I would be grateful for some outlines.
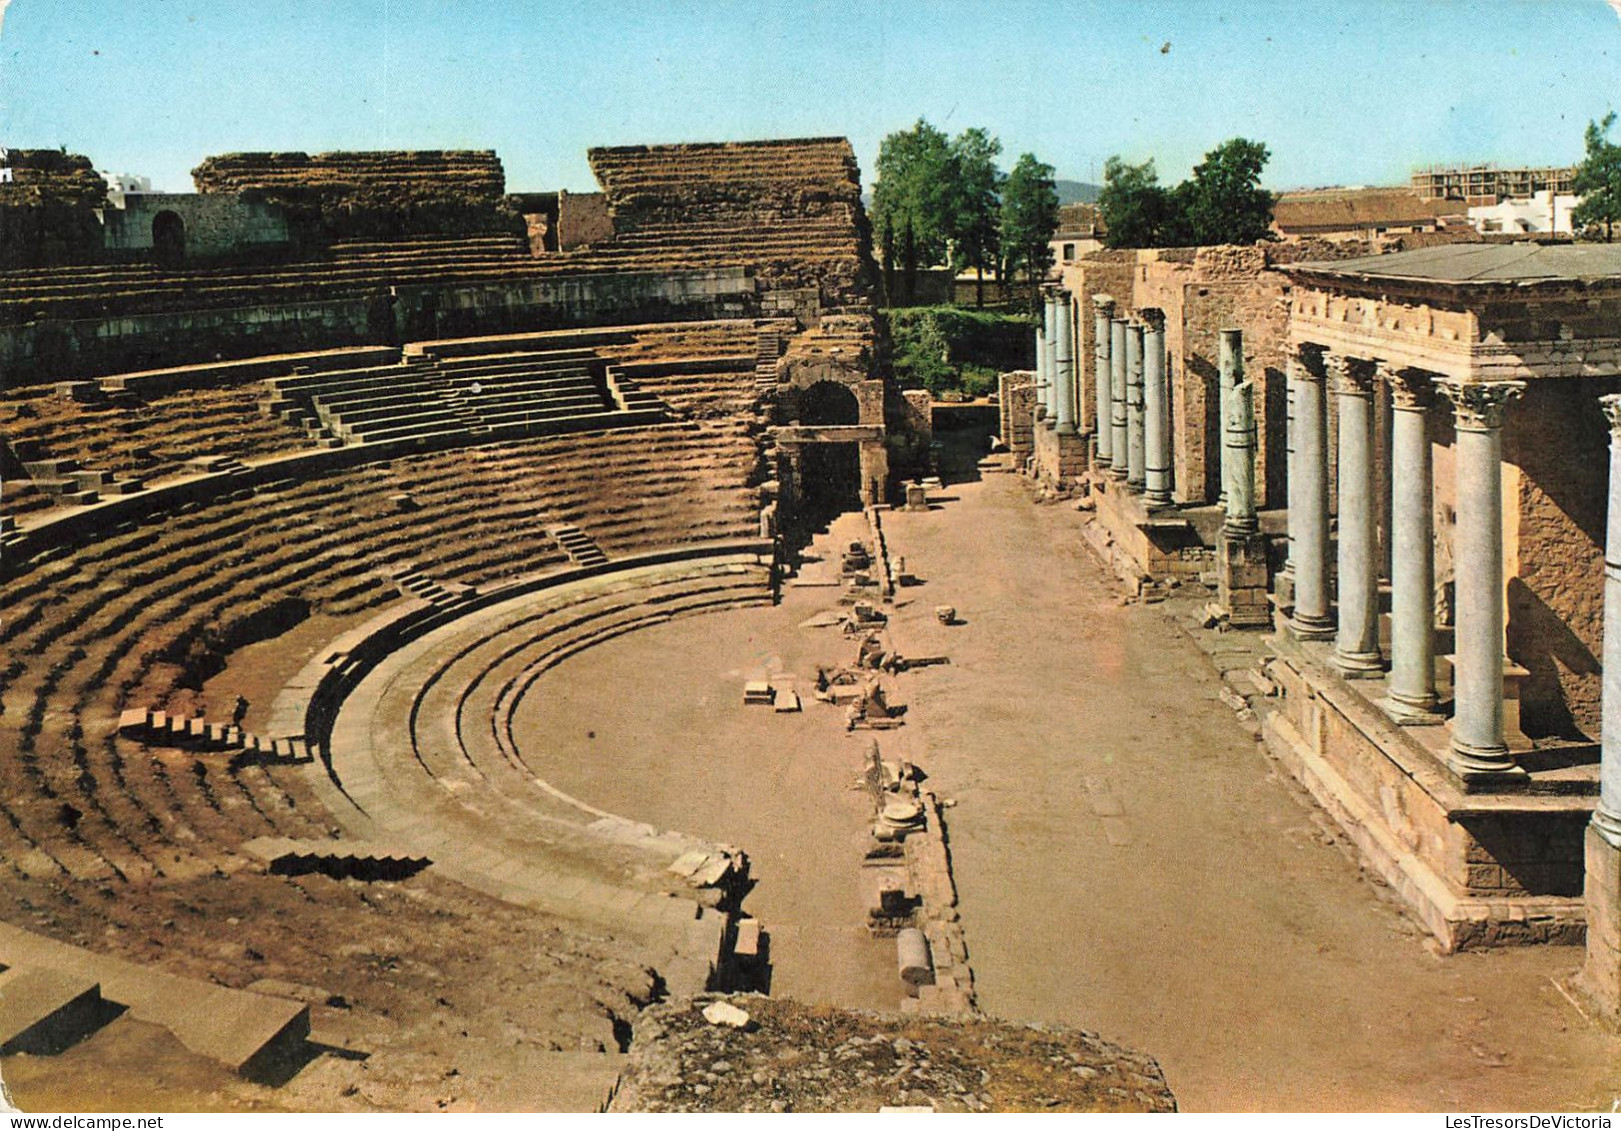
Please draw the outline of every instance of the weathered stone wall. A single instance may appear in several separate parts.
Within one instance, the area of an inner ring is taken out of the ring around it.
[[[614,235],[613,222],[606,195],[602,193],[571,193],[561,190],[558,195],[558,245],[560,250],[569,250],[609,240]]]
[[[186,258],[223,257],[251,247],[267,245],[285,245],[290,238],[286,218],[279,209],[262,201],[243,200],[225,195],[151,193],[127,196],[125,209],[107,208],[104,213],[104,243],[110,253],[149,251],[153,248],[153,222],[161,212],[173,212],[184,225],[184,242]]]
[[[1000,438],[1010,451],[1018,468],[1033,455],[1033,413],[1035,401],[1035,374],[1031,371],[1016,371],[998,375],[999,428]]]
[[[105,203],[107,186],[87,157],[50,150],[9,150],[7,157],[13,180],[0,185],[0,268],[23,268],[93,262],[101,250],[101,230],[94,211]]]
[[[199,193],[245,194],[281,206],[292,222],[312,238],[330,241],[349,238],[390,238],[429,233],[464,234],[523,231],[521,219],[505,200],[504,169],[495,151],[340,151],[311,155],[300,152],[260,152],[228,154],[206,158],[191,174]]]
[[[1525,398],[1509,410],[1503,433],[1505,461],[1518,469],[1517,490],[1504,498],[1512,533],[1507,573],[1508,655],[1531,672],[1522,689],[1522,722],[1528,734],[1599,737],[1603,616],[1603,560],[1608,480],[1608,427],[1595,402],[1598,396],[1621,389],[1616,380],[1570,379],[1531,382]]]

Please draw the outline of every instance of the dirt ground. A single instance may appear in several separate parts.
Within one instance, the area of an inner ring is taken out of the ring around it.
[[[939,793],[957,801],[947,820],[980,1006],[995,1016],[1082,1026],[1158,1058],[1183,1110],[1604,1109],[1621,1093],[1620,1043],[1591,1030],[1553,985],[1581,962],[1578,949],[1548,948],[1441,957],[1235,721],[1203,654],[1156,608],[1119,604],[1115,585],[1079,541],[1084,515],[1063,507],[1035,507],[1014,475],[956,484],[934,511],[887,516],[892,548],[925,583],[903,591],[894,626],[904,652],[948,652],[953,663],[898,677],[909,724],[891,742],[916,755]],[[839,735],[835,713],[812,703],[801,717],[741,707],[741,681],[778,667],[805,680],[815,659],[836,658],[847,645],[828,631],[794,627],[833,600],[830,590],[789,590],[781,608],[722,614],[623,637],[561,665],[528,721],[537,737],[528,757],[573,794],[617,812],[741,845],[754,855],[759,886],[746,903],[774,933],[775,994],[869,1008],[894,998],[888,951],[856,930],[862,903],[851,862],[862,838],[859,796],[846,788],[864,742]],[[935,603],[956,604],[964,624],[942,629],[931,615]]]

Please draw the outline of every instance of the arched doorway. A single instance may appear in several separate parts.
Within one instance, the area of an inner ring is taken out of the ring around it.
[[[859,448],[856,443],[812,443],[804,446],[800,461],[799,505],[800,517],[810,529],[820,529],[837,515],[861,508],[861,470]]]
[[[860,423],[860,405],[853,391],[846,385],[832,381],[818,381],[804,390],[799,397],[799,420],[802,425],[854,425]]]
[[[154,257],[160,264],[173,265],[182,262],[185,257],[185,233],[184,222],[175,212],[166,210],[157,213],[152,220],[152,234]]]

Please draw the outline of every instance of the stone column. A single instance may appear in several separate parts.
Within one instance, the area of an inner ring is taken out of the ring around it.
[[[1224,532],[1233,537],[1243,537],[1259,533],[1256,499],[1255,469],[1256,441],[1252,383],[1246,381],[1228,390],[1224,402],[1222,470],[1226,474]],[[1237,335],[1239,331],[1222,331],[1224,339],[1228,334]]]
[[[1392,486],[1389,513],[1392,592],[1391,672],[1388,697],[1382,705],[1399,723],[1428,726],[1443,721],[1436,711],[1434,628],[1433,475],[1427,411],[1433,397],[1427,373],[1404,369],[1385,373],[1393,414],[1390,432],[1388,480]]]
[[[1586,835],[1585,866],[1586,958],[1580,981],[1582,990],[1603,1021],[1614,1028],[1621,1019],[1621,394],[1599,398],[1611,428],[1608,516],[1605,558],[1602,718],[1602,749],[1600,767],[1600,795]]]
[[[1128,466],[1127,486],[1136,492],[1144,489],[1146,478],[1146,449],[1143,346],[1144,342],[1144,329],[1141,323],[1133,321],[1127,328],[1126,360],[1127,364]]]
[[[1294,392],[1296,451],[1289,486],[1289,522],[1295,559],[1295,610],[1289,626],[1296,639],[1320,640],[1333,635],[1333,621],[1330,613],[1328,563],[1329,546],[1327,429],[1324,362],[1321,347],[1303,343],[1289,363],[1289,380]]]
[[[1165,362],[1165,317],[1163,311],[1155,308],[1146,308],[1139,312],[1145,324],[1143,340],[1145,424],[1145,502],[1151,509],[1172,504],[1171,485],[1172,447],[1171,443],[1170,392]]]
[[[1501,429],[1507,404],[1524,393],[1524,381],[1468,382],[1442,378],[1435,386],[1452,402],[1456,429],[1455,486],[1457,509],[1454,558],[1459,565],[1456,581],[1456,658],[1454,668],[1454,708],[1449,765],[1462,777],[1516,770],[1505,742],[1503,697],[1505,596],[1504,589],[1501,472]]]
[[[1034,417],[1039,422],[1046,415],[1045,410],[1047,394],[1046,389],[1048,370],[1048,342],[1046,328],[1044,304],[1042,318],[1038,320],[1035,329],[1036,358],[1035,373],[1035,402]]]
[[[1345,678],[1374,678],[1383,672],[1378,639],[1378,563],[1376,533],[1373,398],[1373,363],[1361,359],[1335,358],[1338,421],[1339,512],[1337,569],[1338,579],[1338,628],[1333,664]]]
[[[1224,329],[1218,332],[1218,346],[1217,419],[1224,424],[1231,412],[1230,400],[1232,391],[1244,378],[1241,331]],[[1217,453],[1218,463],[1218,504],[1225,508],[1227,502],[1226,493],[1230,472],[1227,466],[1226,446],[1223,442]]]
[[[1111,391],[1112,385],[1110,344],[1112,335],[1111,326],[1115,304],[1111,296],[1101,294],[1093,296],[1094,320],[1094,381],[1096,456],[1101,465],[1106,466],[1112,462]]]
[[[1052,293],[1052,309],[1054,316],[1054,349],[1056,432],[1063,435],[1076,435],[1075,365],[1073,355],[1073,330],[1071,297],[1067,290],[1059,289]]]
[[[1128,471],[1127,375],[1127,353],[1128,323],[1126,319],[1116,318],[1111,321],[1110,335],[1111,341],[1110,417],[1112,458],[1109,472],[1111,479],[1126,480]]]
[[[1042,293],[1042,320],[1045,364],[1042,376],[1042,403],[1044,407],[1044,422],[1051,429],[1056,423],[1057,405],[1055,310],[1052,291],[1043,286]]]
[[[1608,515],[1605,560],[1602,714],[1602,748],[1600,772],[1600,798],[1593,817],[1593,825],[1612,846],[1621,849],[1621,393],[1600,397],[1600,404],[1611,425]]]

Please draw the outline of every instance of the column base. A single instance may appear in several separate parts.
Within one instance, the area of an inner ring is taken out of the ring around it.
[[[1347,652],[1337,648],[1329,662],[1343,679],[1372,679],[1379,678],[1384,674],[1383,657],[1378,650],[1363,652]]]
[[[1123,468],[1116,468],[1112,466],[1107,469],[1107,475],[1109,479],[1123,483],[1127,480],[1127,471]]]
[[[1502,780],[1509,775],[1525,776],[1525,771],[1516,764],[1506,745],[1482,746],[1464,742],[1454,738],[1451,743],[1447,759],[1447,767],[1468,785],[1472,782],[1480,783],[1483,779]]]
[[[1574,986],[1601,1023],[1612,1030],[1621,1027],[1621,850],[1599,825],[1596,814],[1585,835],[1585,866],[1584,899],[1586,915],[1586,960]]]
[[[1148,509],[1153,510],[1162,509],[1174,506],[1174,500],[1168,492],[1149,491],[1144,494],[1144,502]]]
[[[1318,641],[1330,639],[1334,636],[1336,631],[1334,623],[1331,618],[1297,614],[1289,623],[1289,630],[1295,639],[1303,641]]]
[[[1412,703],[1402,700],[1393,694],[1379,700],[1377,704],[1393,721],[1402,726],[1432,726],[1443,725],[1448,718],[1434,709],[1437,704],[1432,700],[1427,703]]]
[[[1134,481],[1130,479],[1129,474],[1126,483],[1129,490],[1139,494],[1143,493],[1145,486],[1145,482],[1141,480]]]
[[[1056,427],[1056,432],[1060,435],[1073,436],[1078,434],[1077,428],[1072,424],[1059,423]]]

